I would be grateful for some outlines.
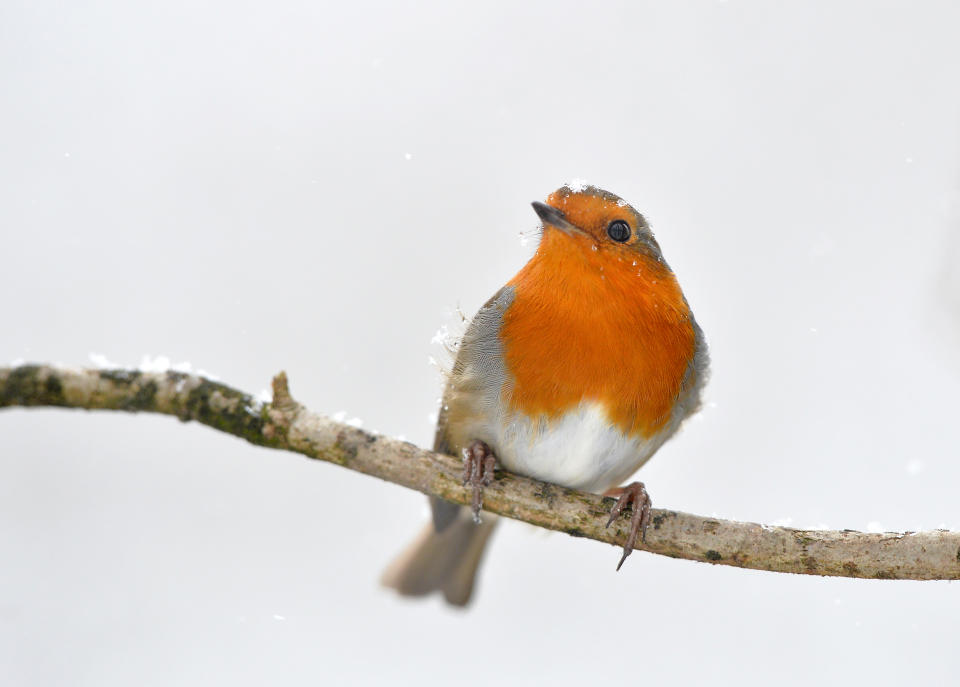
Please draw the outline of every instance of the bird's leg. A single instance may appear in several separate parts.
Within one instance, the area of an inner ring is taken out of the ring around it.
[[[468,447],[463,449],[464,465],[463,484],[471,486],[473,490],[472,509],[474,521],[479,524],[481,519],[479,515],[482,504],[482,489],[492,483],[496,464],[496,458],[492,450],[485,442],[478,440],[473,440]]]
[[[617,567],[618,572],[626,559],[632,552],[638,539],[645,541],[646,531],[650,523],[652,502],[642,482],[634,482],[624,487],[613,488],[604,492],[603,496],[619,497],[616,503],[611,510],[609,519],[606,526],[609,527],[628,505],[632,505],[632,511],[629,534],[624,544],[623,553]]]

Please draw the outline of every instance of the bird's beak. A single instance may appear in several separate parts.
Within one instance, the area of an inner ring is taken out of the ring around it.
[[[535,200],[532,204],[534,210],[545,225],[550,225],[562,231],[567,234],[579,233],[583,233],[583,231],[568,221],[563,212],[547,204]]]

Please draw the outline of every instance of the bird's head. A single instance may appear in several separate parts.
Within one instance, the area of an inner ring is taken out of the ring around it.
[[[575,240],[589,250],[611,250],[622,255],[627,254],[639,255],[662,262],[661,251],[644,217],[624,200],[614,194],[593,185],[565,185],[548,196],[546,203],[534,202],[533,207],[543,223],[544,238],[555,231]]]

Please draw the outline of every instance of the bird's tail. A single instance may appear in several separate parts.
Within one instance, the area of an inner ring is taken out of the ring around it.
[[[392,562],[382,575],[381,583],[406,596],[423,596],[436,591],[442,592],[447,602],[456,606],[465,606],[470,600],[477,570],[481,562],[486,543],[495,528],[497,517],[484,512],[482,523],[474,523],[471,512],[466,508],[460,508],[455,518],[439,532],[432,521],[410,546]]]

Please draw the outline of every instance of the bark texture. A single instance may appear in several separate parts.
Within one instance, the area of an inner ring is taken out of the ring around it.
[[[196,421],[258,445],[297,452],[311,458],[326,461],[463,505],[471,503],[471,490],[463,486],[461,459],[427,451],[412,444],[376,434],[310,412],[292,399],[284,372],[273,379],[273,401],[265,404],[248,394],[198,376],[177,372],[152,373],[119,369],[72,370],[43,365],[0,367],[0,408],[40,406],[169,414],[183,421]],[[866,533],[850,530],[837,531],[803,530],[702,517],[676,511],[655,508],[646,541],[636,549],[669,556],[718,564],[780,572],[876,579],[960,579],[960,533],[942,530],[900,533]],[[495,482],[484,490],[483,510],[553,530],[620,546],[628,534],[629,519],[626,515],[608,529],[603,526],[614,500],[499,471]]]

